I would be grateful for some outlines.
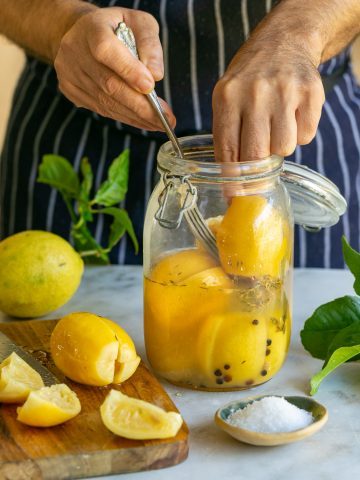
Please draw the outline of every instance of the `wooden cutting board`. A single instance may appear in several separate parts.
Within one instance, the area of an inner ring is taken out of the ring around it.
[[[109,390],[109,387],[89,387],[80,385],[63,377],[53,364],[49,354],[49,339],[57,320],[43,321],[22,321],[10,323],[0,323],[0,330],[38,359],[78,394],[83,409],[78,416],[66,423],[55,427],[43,429],[25,426],[16,420],[16,405],[0,405],[0,480],[51,479],[58,480],[163,468],[177,464],[185,460],[188,454],[188,430],[185,422],[176,437],[170,439],[141,441],[122,438],[111,433],[103,424],[100,417],[99,408]],[[178,411],[158,381],[142,361],[135,374],[120,386],[111,386],[130,396],[142,399],[157,405],[168,411]]]

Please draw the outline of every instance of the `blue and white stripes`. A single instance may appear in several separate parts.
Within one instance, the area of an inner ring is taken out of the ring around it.
[[[75,107],[58,92],[56,75],[50,67],[29,58],[16,92],[1,163],[0,192],[0,237],[28,228],[47,229],[69,238],[70,228],[69,217],[60,197],[48,187],[36,182],[37,170],[43,154],[54,152],[71,160],[78,170],[82,156],[87,156],[93,166],[96,187],[102,182],[111,161],[126,147],[131,147],[131,164],[128,195],[123,207],[127,209],[135,225],[135,230],[141,246],[144,211],[156,178],[156,152],[165,138],[163,134],[144,132]],[[182,135],[211,131],[212,117],[211,98],[214,85],[239,47],[261,19],[276,4],[275,0],[169,0],[104,0],[95,3],[105,6],[117,5],[147,11],[156,17],[160,25],[160,35],[164,53],[165,79],[157,87],[158,92],[172,107],[177,117],[177,134]],[[343,267],[340,240],[344,233],[356,249],[360,247],[360,88],[356,83],[348,63],[349,51],[345,51],[318,68],[322,76],[330,76],[343,67],[347,72],[328,93],[317,135],[310,145],[297,148],[291,159],[315,169],[335,182],[349,202],[349,211],[336,226],[316,234],[310,234],[300,229],[296,229],[296,266]],[[132,244],[124,237],[110,258],[113,263],[141,263],[141,255],[135,256]],[[92,230],[98,242],[104,242],[109,228],[107,217],[99,216]]]

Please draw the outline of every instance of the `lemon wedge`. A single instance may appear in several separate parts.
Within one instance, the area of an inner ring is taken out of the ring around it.
[[[126,438],[142,440],[149,439],[160,439],[174,437],[178,432],[183,422],[181,415],[175,412],[166,412],[161,408],[145,401],[129,397],[116,390],[111,390],[100,408],[101,417],[103,422],[108,429],[115,434]]]
[[[66,384],[59,384],[48,387],[44,387],[39,390],[31,392],[23,406],[17,408],[17,419],[21,422],[28,425],[38,427],[48,427],[57,425],[67,421],[78,415],[81,410],[80,402],[76,394]]]
[[[20,357],[14,352],[4,360],[0,365],[0,402],[9,403],[21,403],[25,401],[31,391],[40,389],[44,384],[41,376]]]
[[[50,343],[51,353],[56,366],[69,378],[79,383],[96,386],[103,386],[113,383],[120,383],[126,380],[133,374],[140,363],[140,359],[137,355],[134,343],[128,334],[119,326],[110,320],[91,313],[81,312],[67,315],[58,322],[52,333]]]

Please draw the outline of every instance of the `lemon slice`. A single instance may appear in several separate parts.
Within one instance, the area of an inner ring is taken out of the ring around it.
[[[135,345],[130,337],[120,326],[108,319],[89,313],[81,312],[67,315],[58,322],[52,333],[50,343],[52,357],[57,367],[69,378],[80,383],[95,386],[101,386],[125,381],[133,374],[139,364],[140,360],[136,353]]]
[[[48,427],[57,425],[67,421],[78,415],[81,410],[80,402],[76,394],[66,384],[59,384],[48,387],[44,387],[39,390],[31,392],[23,406],[17,408],[17,419],[21,422],[28,425],[38,427]]]
[[[4,360],[0,365],[0,402],[9,403],[21,403],[25,401],[31,391],[39,389],[44,386],[41,376],[20,357],[14,352]]]
[[[158,439],[174,437],[178,432],[183,422],[181,415],[175,412],[166,412],[161,408],[145,401],[129,397],[116,390],[111,390],[100,408],[101,417],[103,422],[108,429],[115,434],[126,438],[142,440],[149,439]]]

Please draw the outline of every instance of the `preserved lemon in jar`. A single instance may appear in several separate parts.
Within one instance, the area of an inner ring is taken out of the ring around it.
[[[211,135],[181,139],[186,159],[174,158],[169,144],[164,145],[159,152],[158,163],[161,179],[154,191],[149,203],[144,227],[144,326],[146,350],[149,362],[157,374],[171,382],[192,388],[208,390],[232,390],[249,388],[268,381],[280,370],[286,358],[291,334],[293,219],[288,192],[280,178],[284,160],[276,155],[259,161],[236,164],[231,170],[238,173],[230,178],[225,176],[221,165],[214,162]],[[209,231],[213,238],[209,243]]]

